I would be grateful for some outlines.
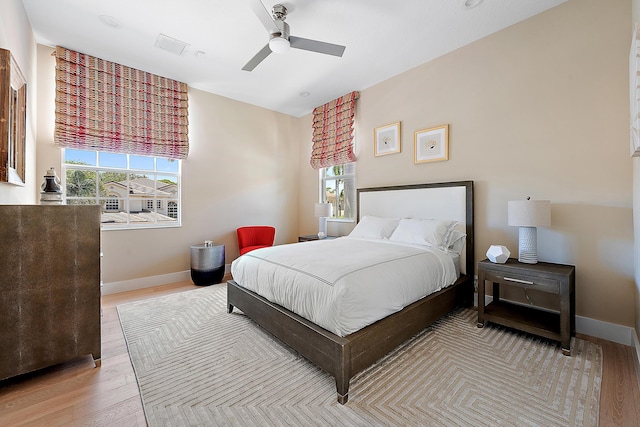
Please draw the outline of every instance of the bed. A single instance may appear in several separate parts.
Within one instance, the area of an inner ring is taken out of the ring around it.
[[[473,278],[474,266],[473,181],[451,182],[357,189],[358,220],[371,216],[386,218],[430,218],[454,220],[461,226],[464,233],[464,248],[457,259],[460,275],[448,286],[407,305],[403,308],[354,332],[341,336],[340,331],[330,332],[331,326],[321,326],[243,286],[242,280],[230,280],[227,284],[228,310],[230,314],[235,306],[259,325],[303,356],[333,376],[336,382],[337,399],[340,404],[347,403],[350,378],[373,364],[392,350],[420,332],[432,323],[458,306],[470,306],[473,301]],[[308,242],[295,245],[309,245],[316,242]]]

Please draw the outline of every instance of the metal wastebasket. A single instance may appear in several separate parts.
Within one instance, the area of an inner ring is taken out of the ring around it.
[[[200,286],[207,285],[216,284],[221,282],[224,276],[225,268],[225,245],[214,245],[212,241],[205,241],[204,244],[194,245],[190,247],[191,261],[191,276],[193,283]]]

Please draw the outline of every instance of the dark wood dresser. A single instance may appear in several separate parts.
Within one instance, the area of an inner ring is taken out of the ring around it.
[[[100,207],[96,205],[73,206],[59,205],[1,205],[0,210],[0,317],[0,380],[36,370],[90,354],[99,366],[101,356],[100,223]]]

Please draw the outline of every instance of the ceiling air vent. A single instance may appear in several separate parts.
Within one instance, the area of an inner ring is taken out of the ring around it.
[[[182,55],[183,51],[190,45],[171,37],[167,36],[163,34],[159,34],[157,38],[155,43],[155,47],[162,49],[177,55]]]

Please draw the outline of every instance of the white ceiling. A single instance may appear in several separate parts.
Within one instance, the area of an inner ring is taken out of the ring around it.
[[[290,26],[292,35],[347,46],[342,58],[295,49],[283,54],[271,54],[251,72],[240,70],[268,41],[268,33],[249,4],[255,0],[22,0],[38,43],[53,46],[57,45],[185,82],[192,87],[297,117],[307,114],[315,107],[351,91],[364,89],[559,4],[567,0],[486,0],[477,7],[465,9],[463,0],[293,0],[281,1],[289,11],[286,21]],[[180,56],[155,47],[159,33],[189,44]],[[116,28],[103,24],[101,14],[114,18],[121,24]],[[268,11],[278,0],[263,0]]]

